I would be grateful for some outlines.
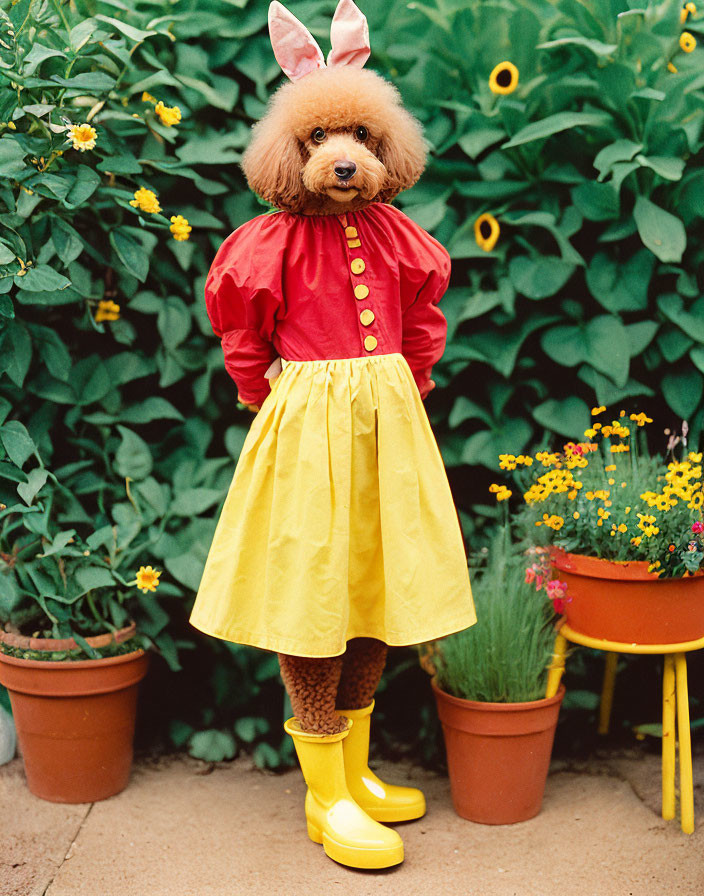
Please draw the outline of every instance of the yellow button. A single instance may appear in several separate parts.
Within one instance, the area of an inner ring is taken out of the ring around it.
[[[360,315],[360,321],[364,326],[368,326],[374,321],[375,317],[374,312],[370,309],[364,309]]]
[[[361,246],[361,241],[358,239],[352,239],[348,240],[348,247],[351,248],[356,248]]]
[[[370,352],[374,350],[377,346],[377,340],[374,336],[370,334],[365,337],[364,342],[364,346],[366,350]]]
[[[353,226],[346,226],[345,229],[345,235],[348,239],[352,239],[358,237],[358,233],[357,229]]]
[[[364,284],[357,284],[354,289],[354,294],[357,300],[362,300],[366,298],[369,294],[369,287]]]
[[[352,273],[358,275],[364,272],[365,268],[365,263],[363,259],[359,258],[354,258],[351,263],[351,269]]]

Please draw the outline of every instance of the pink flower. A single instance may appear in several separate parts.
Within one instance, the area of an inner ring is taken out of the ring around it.
[[[695,521],[692,526],[692,532],[696,534],[701,534],[704,530],[704,522],[700,521]]]
[[[535,579],[536,590],[540,590],[543,584],[543,576],[541,575],[537,575]]]
[[[563,582],[558,579],[554,579],[549,581],[548,581],[545,587],[548,596],[552,601],[564,598],[567,592],[567,583]]]
[[[560,614],[564,614],[566,605],[571,599],[562,597],[563,598],[557,598],[553,600],[553,606],[556,613]]]
[[[525,582],[530,585],[535,579],[535,570],[532,566],[525,569]]]
[[[697,549],[697,543],[694,541],[688,543],[688,551],[691,552],[695,552]]]

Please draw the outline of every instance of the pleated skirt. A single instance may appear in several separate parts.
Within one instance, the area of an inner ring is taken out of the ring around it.
[[[214,536],[190,620],[196,628],[221,639],[297,656],[328,657],[343,654],[349,639],[368,636],[392,645],[409,645],[439,638],[476,622],[461,531],[443,463],[410,369],[400,353],[338,360],[286,361],[248,434]]]

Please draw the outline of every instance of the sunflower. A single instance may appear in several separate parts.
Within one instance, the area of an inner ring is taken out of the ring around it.
[[[516,66],[509,61],[504,61],[495,66],[490,75],[489,82],[490,89],[494,94],[503,95],[510,94],[517,88],[519,81],[519,72]]]
[[[696,47],[696,40],[690,32],[685,31],[680,35],[679,43],[682,50],[687,53],[691,53]]]
[[[497,243],[500,233],[500,228],[497,220],[493,215],[486,213],[479,216],[476,220],[474,225],[475,239],[479,247],[486,252],[491,252]]]

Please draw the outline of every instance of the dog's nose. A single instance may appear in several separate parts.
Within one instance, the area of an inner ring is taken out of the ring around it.
[[[345,181],[351,179],[356,172],[356,164],[349,160],[337,160],[334,164],[334,172],[339,179]]]

